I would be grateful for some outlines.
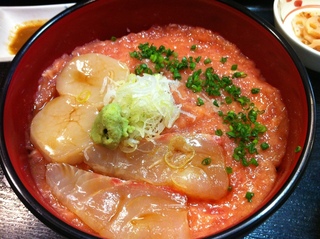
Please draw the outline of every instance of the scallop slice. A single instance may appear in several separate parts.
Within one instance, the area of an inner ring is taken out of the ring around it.
[[[135,180],[144,181],[156,185],[169,186],[193,198],[198,198],[210,200],[218,200],[224,197],[228,193],[229,181],[229,177],[226,171],[224,152],[216,137],[208,134],[182,134],[174,133],[172,134],[165,134],[156,138],[152,141],[142,141],[134,152],[130,153],[124,153],[119,150],[109,150],[102,146],[96,145],[92,145],[87,148],[84,153],[85,158],[84,162],[94,169],[97,172],[127,180]]]
[[[86,54],[74,57],[64,68],[58,76],[56,82],[56,88],[60,95],[70,95],[84,102],[88,102],[94,105],[100,109],[103,105],[108,103],[113,99],[117,85],[121,82],[126,80],[129,74],[129,70],[127,66],[117,60],[103,54],[91,53]],[[109,99],[105,99],[106,96]]]
[[[61,162],[73,164],[81,163],[84,160],[83,151],[88,145],[92,144],[92,142],[89,134],[93,123],[98,113],[98,109],[89,104],[79,104],[75,98],[70,96],[59,96],[51,101],[40,111],[36,114],[31,123],[30,133],[31,141],[37,149],[39,149],[43,156],[50,162]]]
[[[47,165],[46,179],[48,184],[51,188],[53,195],[64,205],[84,222],[101,236],[109,239],[118,238],[124,238],[137,239],[150,238],[154,239],[161,238],[190,238],[190,234],[187,217],[188,210],[186,204],[187,200],[184,196],[164,188],[157,187],[144,183],[138,183],[130,181],[123,181],[118,179],[89,172],[67,164],[52,163]]]

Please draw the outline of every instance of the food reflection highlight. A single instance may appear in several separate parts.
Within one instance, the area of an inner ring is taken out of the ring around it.
[[[277,168],[285,152],[288,130],[287,112],[279,91],[267,83],[252,61],[242,54],[236,46],[217,34],[202,28],[171,24],[167,26],[154,26],[148,30],[105,41],[94,41],[78,47],[70,55],[64,54],[43,72],[35,99],[33,117],[30,129],[32,148],[30,163],[34,178],[43,196],[62,217],[67,222],[86,232],[108,238],[140,238],[144,236],[155,238],[193,238],[209,236],[233,225],[246,217],[258,207],[271,190],[277,178]]]

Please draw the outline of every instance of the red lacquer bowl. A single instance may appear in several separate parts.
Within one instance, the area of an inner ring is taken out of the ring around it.
[[[263,21],[246,9],[230,1],[188,0],[163,0],[159,1],[147,0],[102,0],[98,1],[90,1],[73,6],[52,19],[31,38],[13,60],[1,97],[1,149],[2,165],[9,182],[20,199],[32,213],[51,228],[71,238],[90,238],[91,236],[84,233],[63,222],[59,217],[43,199],[30,174],[28,163],[28,152],[25,146],[29,115],[41,73],[57,58],[65,53],[69,53],[76,47],[96,39],[109,39],[113,36],[120,37],[128,34],[128,28],[132,33],[147,29],[155,24],[177,23],[203,27],[219,33],[228,40],[236,44],[245,55],[252,59],[270,84],[280,89],[289,114],[290,126],[289,141],[284,159],[279,169],[279,177],[273,190],[256,211],[241,222],[214,236],[218,238],[232,238],[243,235],[254,228],[279,208],[293,190],[306,167],[313,143],[315,134],[315,108],[313,92],[305,69],[287,42],[267,23]],[[297,145],[302,145],[302,150],[298,154],[294,152]]]

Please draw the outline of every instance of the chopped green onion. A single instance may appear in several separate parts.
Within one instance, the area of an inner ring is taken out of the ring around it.
[[[300,147],[302,146],[297,146],[295,149],[295,153],[296,153],[300,152],[302,148]]]
[[[265,150],[269,148],[270,147],[268,143],[264,142],[260,145],[260,146],[262,150]]]
[[[251,91],[252,94],[258,94],[260,92],[260,88],[252,88]]]
[[[139,53],[136,51],[128,53],[130,54],[130,57],[134,58],[139,59]]]
[[[217,100],[214,100],[213,103],[214,106],[219,107],[219,104]]]
[[[252,197],[253,199],[254,193],[252,192],[247,192],[245,196],[245,198],[249,201],[247,202],[252,202]]]
[[[250,163],[251,165],[258,166],[258,162],[257,161],[255,158],[251,158]]]
[[[208,64],[211,63],[211,59],[210,58],[206,58],[204,61],[204,64]]]
[[[226,167],[226,170],[227,174],[232,174],[233,172],[233,171],[232,167]]]
[[[197,100],[197,105],[199,106],[204,105],[204,102],[202,98],[198,97]]]
[[[197,46],[196,45],[192,45],[190,49],[193,51],[196,50]]]
[[[224,64],[225,63],[226,63],[228,58],[226,57],[221,57],[220,62]]]
[[[206,157],[208,158],[204,158],[202,161],[202,165],[208,166],[209,165],[210,165],[212,160],[210,159],[212,158]]]
[[[221,129],[217,129],[215,132],[215,135],[220,136],[224,135],[223,134],[223,133]]]
[[[235,71],[236,69],[237,71],[238,65],[237,64],[233,64],[231,67],[231,70]]]
[[[190,65],[189,66],[191,70],[195,70],[196,67],[196,63],[194,62],[190,62]]]
[[[233,75],[234,78],[244,78],[248,75],[246,73],[242,72],[235,72]]]
[[[173,72],[173,78],[176,79],[180,80],[181,79],[181,75],[177,69],[176,68]]]
[[[232,102],[232,98],[228,96],[225,98],[225,102],[228,104],[231,104]]]
[[[146,65],[148,64],[142,63],[144,64],[140,64],[137,68],[136,66],[135,73],[138,75],[140,75],[144,73],[151,74],[153,73],[151,69]]]

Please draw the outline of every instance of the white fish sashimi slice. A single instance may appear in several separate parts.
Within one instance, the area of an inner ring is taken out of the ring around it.
[[[187,216],[188,212],[187,205],[187,198],[184,196],[166,189],[157,187],[146,183],[138,183],[131,181],[123,181],[118,179],[89,172],[67,164],[52,163],[47,165],[46,180],[51,189],[54,196],[71,211],[77,215],[82,221],[103,237],[108,238],[140,238],[190,238],[190,234]]]
[[[152,141],[141,141],[136,151],[126,154],[117,150],[111,150],[99,145],[93,144],[86,148],[84,152],[84,162],[91,167],[94,171],[102,174],[119,178],[126,180],[132,180],[143,181],[155,185],[169,186],[191,198],[199,198],[207,200],[218,200],[224,197],[228,193],[229,181],[229,177],[226,171],[225,160],[225,155],[219,141],[215,136],[207,134],[171,133],[160,135]],[[208,165],[203,163],[203,159],[210,159]]]

